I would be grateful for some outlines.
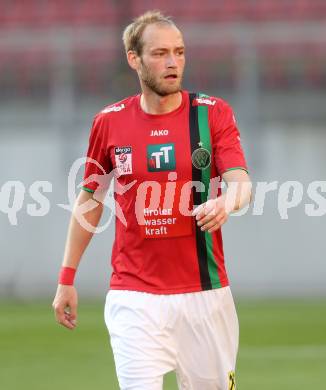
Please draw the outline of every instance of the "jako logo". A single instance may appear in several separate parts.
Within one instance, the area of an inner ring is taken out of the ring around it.
[[[174,143],[166,144],[147,145],[147,153],[148,171],[150,172],[161,171],[174,170],[176,165],[175,162],[175,156]]]
[[[169,131],[170,130],[165,129],[163,130],[152,130],[150,134],[150,136],[163,136],[168,135]]]

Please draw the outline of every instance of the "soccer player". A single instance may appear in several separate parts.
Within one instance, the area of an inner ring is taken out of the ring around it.
[[[156,11],[150,11],[136,18],[125,30],[123,37],[128,63],[139,77],[141,93],[106,107],[95,116],[90,136],[87,156],[94,161],[86,163],[83,188],[77,199],[77,205],[96,200],[96,207],[84,214],[88,223],[97,227],[103,208],[100,195],[107,189],[100,178],[115,171],[115,185],[125,190],[115,191],[114,198],[123,216],[117,214],[115,239],[112,251],[112,274],[105,306],[105,319],[111,341],[120,388],[124,390],[162,390],[163,375],[175,369],[179,388],[185,390],[235,390],[234,376],[238,346],[238,319],[225,268],[221,230],[230,213],[240,209],[250,202],[250,180],[240,141],[239,133],[232,109],[224,99],[186,91],[181,86],[185,63],[185,47],[182,34],[171,19]],[[76,269],[93,233],[79,224],[73,211],[67,238],[65,252],[56,295],[53,304],[57,321],[69,329],[76,328],[77,308],[77,293],[73,284]],[[221,177],[227,184],[226,192],[221,191]]]

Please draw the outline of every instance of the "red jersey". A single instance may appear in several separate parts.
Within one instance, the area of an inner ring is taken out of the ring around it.
[[[166,114],[156,115],[144,113],[140,105],[140,95],[132,96],[107,107],[95,116],[90,136],[87,156],[97,161],[107,174],[114,169],[118,172],[117,183],[129,189],[123,193],[115,192],[114,197],[125,218],[126,223],[116,216],[115,239],[112,250],[112,274],[110,284],[110,289],[123,289],[166,294],[192,292],[228,286],[228,280],[225,266],[221,230],[211,233],[201,231],[191,213],[195,206],[221,194],[220,177],[224,172],[234,169],[247,169],[232,109],[223,99],[182,91],[182,103],[177,109]],[[86,163],[84,179],[103,173],[95,163]],[[84,190],[94,192],[99,184],[94,181],[84,186]]]

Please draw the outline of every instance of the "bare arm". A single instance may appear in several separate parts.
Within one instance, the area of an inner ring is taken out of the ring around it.
[[[228,171],[222,175],[223,180],[227,183],[228,188],[224,197],[226,201],[226,212],[231,213],[237,211],[248,205],[251,201],[252,188],[252,184],[250,178],[248,174],[245,170],[239,169]]]
[[[76,213],[78,212],[78,206],[94,198],[92,193],[82,190],[76,199],[76,203],[71,218],[68,230],[62,266],[77,269],[82,256],[88,245],[94,233],[81,225],[76,217]],[[74,329],[76,325],[78,298],[77,292],[74,286],[58,284],[57,291],[52,305],[54,310],[57,322],[70,329]],[[97,204],[93,209],[84,214],[86,221],[95,228],[98,224],[103,211],[103,204],[95,201]]]
[[[228,219],[229,214],[241,209],[250,203],[251,199],[251,189],[252,185],[249,176],[246,171],[239,169],[227,171],[222,176],[228,187],[226,192],[218,198],[209,200],[196,208],[193,213],[197,221],[197,225],[201,227],[201,230],[210,232],[210,233],[220,228]]]

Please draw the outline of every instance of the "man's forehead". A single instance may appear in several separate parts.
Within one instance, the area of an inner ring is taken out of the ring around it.
[[[168,49],[178,47],[183,47],[184,43],[182,35],[180,31],[175,26],[166,24],[153,24],[147,26],[144,31],[142,37],[143,43],[147,50],[153,50],[159,48],[164,48]]]

